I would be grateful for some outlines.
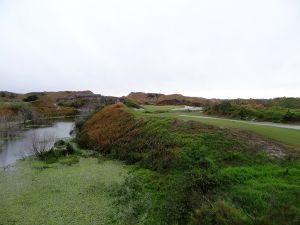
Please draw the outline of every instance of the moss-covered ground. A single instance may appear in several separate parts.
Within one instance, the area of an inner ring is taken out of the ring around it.
[[[53,163],[47,163],[39,160],[27,159],[16,163],[15,170],[10,172],[2,170],[0,172],[0,225],[48,225],[59,224],[63,225],[70,224],[86,225],[91,224],[116,224],[114,218],[117,213],[117,209],[114,203],[114,197],[111,196],[110,191],[114,186],[122,184],[128,175],[128,169],[122,163],[115,161],[103,161],[96,158],[81,158],[78,162],[71,165],[62,163],[67,160],[64,156],[59,162]]]

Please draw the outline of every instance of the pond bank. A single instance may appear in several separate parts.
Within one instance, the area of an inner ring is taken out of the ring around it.
[[[18,131],[18,138],[0,140],[0,167],[4,167],[17,161],[17,160],[33,154],[31,149],[32,145],[31,140],[34,135],[41,139],[48,137],[52,137],[53,139],[62,138],[71,138],[70,132],[74,129],[74,122],[54,122],[51,126],[41,127],[36,127],[24,130]]]

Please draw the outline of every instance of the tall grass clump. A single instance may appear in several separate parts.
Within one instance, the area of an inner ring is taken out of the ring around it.
[[[95,148],[105,155],[109,155],[115,158],[126,161],[129,163],[137,163],[149,168],[159,170],[168,168],[174,159],[174,144],[167,130],[160,127],[147,120],[137,119],[132,115],[122,103],[107,107],[92,116],[83,127],[77,136],[78,143],[83,147],[88,148]]]

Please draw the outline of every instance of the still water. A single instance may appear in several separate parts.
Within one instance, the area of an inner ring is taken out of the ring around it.
[[[0,149],[0,167],[5,167],[15,162],[19,159],[23,158],[27,156],[32,155],[31,145],[32,137],[33,135],[39,138],[51,137],[57,139],[62,138],[66,138],[70,137],[70,133],[74,127],[74,122],[54,122],[48,127],[28,129],[20,132],[20,137],[14,139],[8,140],[2,140],[0,144],[1,144]]]

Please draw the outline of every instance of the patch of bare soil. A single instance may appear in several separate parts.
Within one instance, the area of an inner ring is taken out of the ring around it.
[[[265,138],[257,135],[253,133],[238,129],[237,129],[231,128],[233,129],[225,129],[232,135],[238,138],[244,139],[245,140],[252,144],[258,145],[262,147],[266,152],[275,157],[279,157],[279,158],[283,157],[287,155],[293,155],[299,157],[300,157],[300,154],[298,150],[288,146],[279,143],[270,139]]]

